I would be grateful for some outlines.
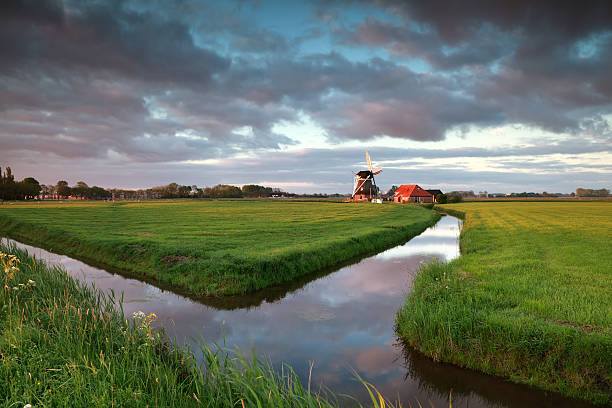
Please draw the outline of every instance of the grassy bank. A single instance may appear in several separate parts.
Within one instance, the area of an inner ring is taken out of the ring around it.
[[[129,320],[113,307],[115,302],[99,293],[74,281],[61,269],[48,267],[30,257],[24,252],[0,246],[0,254],[14,253],[19,261],[0,255],[0,406],[21,408],[29,404],[33,407],[241,407],[265,406],[286,407],[324,407],[336,405],[335,396],[309,389],[308,384],[302,385],[289,366],[273,368],[254,357],[244,357],[241,353],[203,346],[204,361],[199,367],[191,354],[166,343],[150,326],[154,315],[145,315]]]
[[[435,213],[416,206],[381,205],[328,202],[292,202],[268,200],[238,201],[166,201],[117,203],[71,202],[13,203],[0,206],[0,234],[56,252],[62,253],[156,283],[198,295],[222,295],[246,293],[291,280],[299,276],[332,266],[359,255],[383,249],[413,237],[434,223],[438,217]]]
[[[435,264],[424,268],[414,282],[414,290],[397,316],[397,331],[402,338],[422,352],[434,358],[597,403],[609,404],[612,400],[612,203],[603,202],[575,203],[522,203],[468,203],[441,207],[452,214],[464,214],[465,222],[461,237],[461,257],[447,265]]]

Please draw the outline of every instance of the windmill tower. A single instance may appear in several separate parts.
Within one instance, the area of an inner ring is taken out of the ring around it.
[[[358,201],[366,200],[370,201],[378,197],[378,189],[375,183],[374,176],[378,174],[383,170],[379,167],[373,168],[369,153],[366,150],[366,161],[368,166],[368,170],[363,170],[354,174],[354,185],[352,197],[353,200]]]

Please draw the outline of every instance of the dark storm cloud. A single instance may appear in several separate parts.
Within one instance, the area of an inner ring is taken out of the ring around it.
[[[19,68],[25,63],[40,65],[49,64],[73,70],[84,69],[106,72],[110,75],[120,75],[159,82],[188,82],[192,85],[208,83],[212,74],[229,68],[229,61],[212,51],[197,47],[194,43],[188,27],[176,21],[168,21],[150,13],[139,13],[122,6],[122,1],[79,3],[79,9],[62,8],[52,5],[62,3],[49,1],[39,8],[37,2],[23,2],[10,0],[2,6],[6,9],[2,14],[0,31],[4,40],[0,46],[0,52],[3,56],[0,69],[5,70]]]
[[[444,40],[436,31],[406,24],[395,24],[391,22],[373,18],[369,18],[352,29],[340,29],[337,34],[342,43],[349,44],[357,44],[375,47],[386,47],[393,56],[413,56],[421,58],[436,68],[445,69],[450,69],[466,65],[483,64],[489,63],[507,54],[512,45],[506,36],[489,26],[482,27],[475,31],[473,38],[468,41],[455,45],[451,53],[444,49]]]
[[[278,148],[279,143],[292,144],[291,139],[270,132],[271,123],[288,117],[286,108],[267,106],[263,108],[239,102],[241,95],[229,94],[211,78],[230,70],[231,59],[196,45],[189,28],[182,20],[163,17],[164,10],[136,10],[121,2],[80,2],[63,5],[58,2],[24,2],[10,1],[2,4],[0,27],[0,83],[5,90],[0,96],[0,139],[5,153],[15,150],[38,150],[64,157],[102,157],[112,154],[121,154],[134,160],[167,161],[225,155],[256,148]],[[146,101],[162,101],[177,115],[162,117],[153,115]],[[252,30],[266,37],[259,48],[271,47],[282,48],[282,40],[264,30]],[[233,129],[250,125],[253,134],[247,137],[232,133]],[[187,132],[187,137],[176,137],[177,132]],[[251,35],[254,42],[258,35]],[[206,138],[193,135],[205,134]]]
[[[610,112],[612,103],[612,78],[609,74],[612,70],[612,7],[608,1],[567,2],[473,1],[443,3],[418,1],[409,2],[380,0],[371,3],[385,8],[391,14],[400,18],[400,22],[382,19],[368,18],[362,22],[336,31],[339,43],[385,48],[394,56],[423,59],[436,70],[445,70],[449,76],[457,76],[464,83],[458,89],[478,102],[470,110],[487,109],[498,112],[497,123],[526,123],[556,132],[576,132],[582,119],[603,112]],[[446,131],[450,126],[440,123]],[[436,104],[436,110],[444,105]]]

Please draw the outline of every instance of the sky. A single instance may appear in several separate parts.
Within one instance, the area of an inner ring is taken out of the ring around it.
[[[383,171],[375,180],[383,190],[395,185],[415,183],[427,188],[497,192],[571,192],[578,188],[612,188],[612,4],[608,1],[576,1],[468,0],[447,2],[376,0],[249,1],[143,0],[5,0],[0,3],[0,167],[10,166],[18,179],[32,176],[47,185],[65,179],[72,185],[81,180],[102,187],[143,188],[176,182],[183,185],[261,184],[299,193],[351,193],[353,173],[366,168],[365,150]]]

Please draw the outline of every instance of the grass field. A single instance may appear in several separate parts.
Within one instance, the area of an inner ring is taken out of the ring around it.
[[[417,349],[434,358],[601,404],[610,404],[612,397],[612,202],[563,203],[518,202],[514,203],[470,203],[442,206],[448,213],[464,215],[465,221],[461,237],[461,257],[447,265],[431,265],[423,269],[414,283],[414,290],[397,316],[397,334]]]
[[[336,405],[336,397],[301,384],[289,366],[273,367],[253,356],[247,357],[237,350],[233,352],[217,347],[202,346],[204,361],[199,366],[191,353],[167,343],[159,333],[149,329],[154,315],[143,315],[133,320],[127,319],[115,309],[113,300],[72,280],[62,269],[48,267],[21,251],[0,246],[0,405],[4,407],[89,407],[251,407],[261,406],[294,407],[326,407]],[[16,260],[9,258],[8,253],[16,254]]]
[[[145,279],[157,284],[197,295],[226,295],[250,292],[293,279],[342,262],[360,255],[369,254],[411,238],[433,224],[439,217],[436,213],[416,206],[379,205],[330,202],[309,202],[262,200],[217,201],[188,201],[119,202],[115,203],[89,202],[49,202],[11,203],[0,206],[0,234],[56,252],[62,253]]]

